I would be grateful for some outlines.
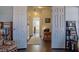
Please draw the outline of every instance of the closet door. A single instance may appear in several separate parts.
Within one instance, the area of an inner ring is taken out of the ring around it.
[[[23,7],[18,6],[20,7],[13,7],[13,39],[16,43],[17,44],[17,48],[26,48],[27,46],[27,14],[26,16],[27,12],[27,8],[22,6]]]
[[[64,12],[64,7],[62,6],[57,6],[59,7],[56,6],[54,7],[52,7],[52,48],[65,48],[65,25]]]

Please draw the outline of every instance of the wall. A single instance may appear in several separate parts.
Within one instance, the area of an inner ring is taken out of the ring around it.
[[[12,11],[12,7],[10,6],[0,6],[0,21],[3,21],[1,22],[6,21],[12,21],[12,14],[13,16]]]
[[[78,20],[78,7],[71,7],[67,6],[69,7],[65,7],[65,17],[66,21],[71,21]]]
[[[51,18],[51,12],[52,12],[50,7],[47,7],[39,9],[40,8],[34,7],[28,7],[28,17],[30,29],[29,30],[29,31],[31,35],[33,30],[31,29],[33,29],[32,27],[32,23],[33,17],[40,17],[40,26],[41,30],[40,28],[41,32],[41,36],[44,34],[42,33],[44,28],[45,28],[45,27],[50,29],[51,32],[51,23],[45,23],[45,18]],[[34,15],[34,8],[37,10],[38,14],[39,15]]]

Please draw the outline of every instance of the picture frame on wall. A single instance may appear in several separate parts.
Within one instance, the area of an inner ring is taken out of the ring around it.
[[[50,18],[45,18],[45,23],[50,23],[50,21],[51,23]]]

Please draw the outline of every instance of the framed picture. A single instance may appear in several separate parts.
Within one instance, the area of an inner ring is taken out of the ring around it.
[[[45,23],[50,23],[50,18],[45,18]]]

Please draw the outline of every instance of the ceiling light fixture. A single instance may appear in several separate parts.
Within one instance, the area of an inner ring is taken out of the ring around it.
[[[34,15],[37,16],[39,14],[36,12],[34,12]]]
[[[39,6],[38,8],[44,8],[40,6]]]

